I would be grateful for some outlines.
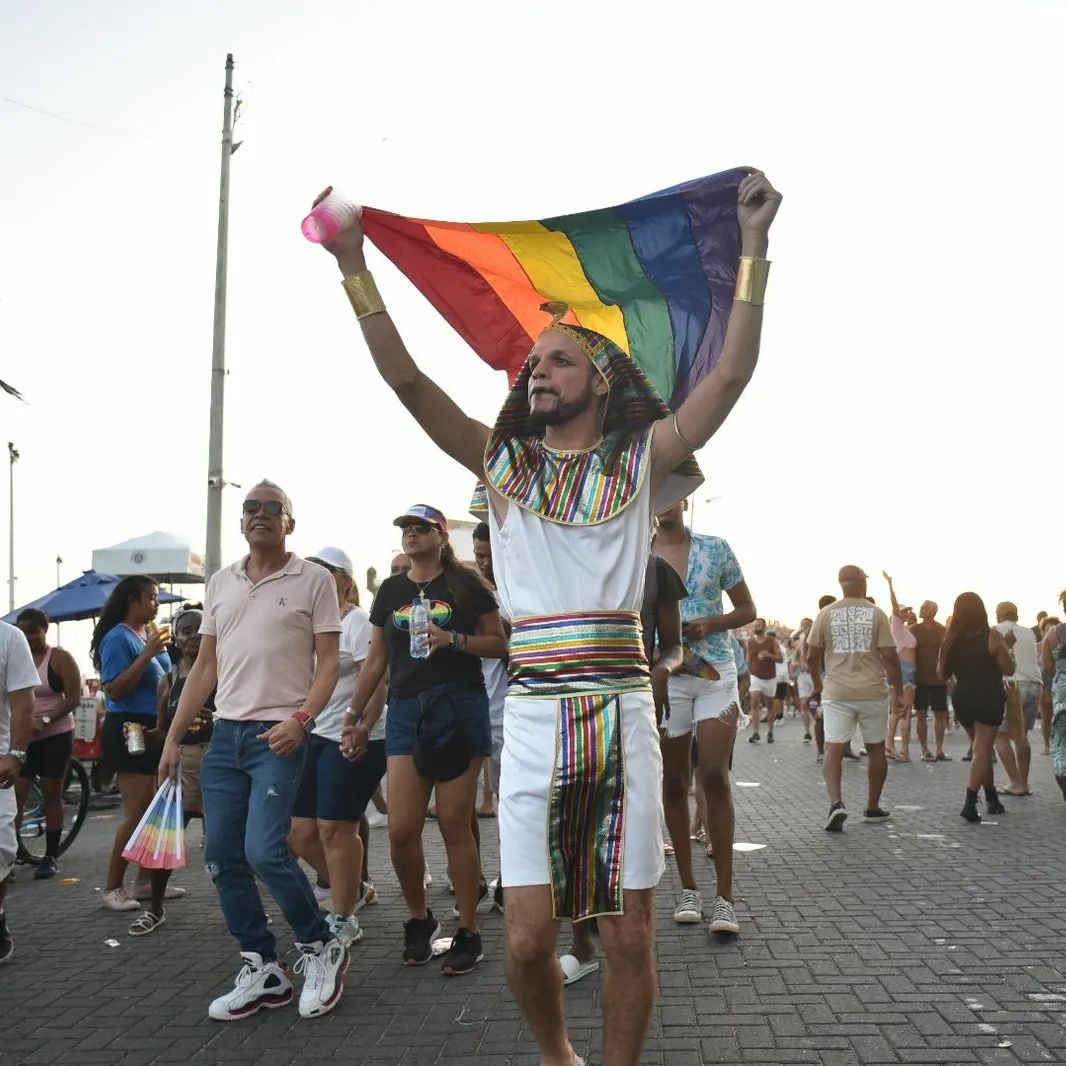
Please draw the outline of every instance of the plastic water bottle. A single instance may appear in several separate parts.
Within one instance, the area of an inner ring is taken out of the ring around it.
[[[301,230],[306,239],[314,243],[321,243],[332,239],[361,215],[361,207],[335,192],[331,192],[328,196],[313,208],[310,214],[306,216],[301,225]]]
[[[429,608],[426,602],[424,593],[420,593],[419,598],[413,601],[410,619],[410,657],[416,659],[424,659],[429,657],[430,652],[428,626],[430,621]]]

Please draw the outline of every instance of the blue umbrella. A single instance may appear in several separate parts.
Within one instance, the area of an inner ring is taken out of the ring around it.
[[[53,623],[86,619],[99,615],[111,593],[122,578],[88,569],[78,578],[63,585],[44,596],[20,607],[3,617],[3,621],[14,624],[18,615],[27,608],[34,608],[46,612]],[[159,603],[183,602],[183,597],[159,590]]]

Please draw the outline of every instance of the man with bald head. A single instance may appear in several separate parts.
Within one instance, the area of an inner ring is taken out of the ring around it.
[[[824,693],[821,705],[826,744],[824,776],[831,805],[824,829],[831,831],[841,831],[847,816],[841,793],[842,760],[858,724],[861,729],[868,755],[868,795],[863,821],[884,822],[891,816],[880,805],[881,792],[888,772],[885,748],[889,707],[888,685],[898,706],[902,699],[902,673],[888,617],[867,598],[867,575],[859,566],[842,566],[838,576],[843,596],[819,611],[808,638],[808,661],[816,694]]]
[[[917,733],[922,751],[922,760],[928,762],[950,761],[943,748],[948,721],[948,695],[946,683],[940,679],[937,668],[941,649],[946,632],[946,628],[935,620],[939,605],[927,599],[919,608],[920,622],[910,628],[916,639],[916,687],[914,705]],[[929,751],[927,714],[931,709],[934,717],[935,754]]]

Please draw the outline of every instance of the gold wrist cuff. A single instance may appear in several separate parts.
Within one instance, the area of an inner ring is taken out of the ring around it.
[[[769,271],[771,262],[766,259],[743,256],[739,261],[736,281],[735,300],[749,303],[754,306],[763,306]]]
[[[361,320],[371,315],[385,312],[386,308],[371,273],[367,271],[363,271],[357,274],[345,276],[342,280],[342,285],[356,314],[357,318]]]

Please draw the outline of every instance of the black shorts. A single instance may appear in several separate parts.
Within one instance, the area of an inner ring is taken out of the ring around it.
[[[105,717],[102,734],[103,742],[103,765],[108,773],[124,773],[143,774],[153,776],[157,775],[162,746],[152,743],[150,738],[146,737],[147,752],[133,756],[127,750],[123,727],[127,722],[140,724],[146,732],[156,726],[156,717],[130,713],[109,711]]]
[[[947,684],[924,684],[919,682],[916,687],[914,703],[914,710],[919,711],[931,710],[935,712],[944,712],[948,711],[947,690]]]
[[[38,777],[42,779],[64,779],[73,748],[73,730],[68,731],[30,742],[26,752],[26,759],[21,771],[21,777]]]
[[[791,687],[789,683],[785,682],[778,682],[775,691],[775,699],[780,700],[788,700],[791,694]]]
[[[955,712],[959,722],[966,728],[971,728],[976,724],[981,724],[998,729],[1002,725],[1005,711],[1005,702],[1002,698],[973,701],[967,700],[960,701],[956,696],[954,704]]]

